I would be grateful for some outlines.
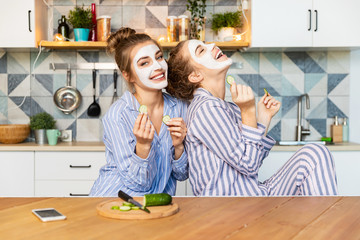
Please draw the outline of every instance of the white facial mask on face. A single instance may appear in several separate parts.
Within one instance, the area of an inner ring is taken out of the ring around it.
[[[165,88],[168,84],[167,79],[167,71],[168,67],[166,62],[163,58],[161,61],[156,60],[156,54],[160,49],[155,44],[151,44],[146,46],[139,49],[135,56],[133,60],[135,71],[140,81],[147,87],[155,89],[161,89]],[[155,82],[150,79],[150,78],[154,73],[155,70],[157,70],[161,69],[165,70],[164,76],[165,78],[166,79],[160,82]],[[152,61],[152,63],[146,65],[142,68],[139,68],[137,62],[144,57],[149,57]]]
[[[196,62],[204,66],[209,69],[221,69],[231,65],[232,63],[232,59],[228,58],[227,60],[223,61],[216,61],[216,59],[212,56],[211,52],[215,45],[216,44],[205,44],[202,42],[198,40],[189,40],[188,44],[188,48],[191,56],[194,60]],[[202,56],[199,57],[195,55],[196,48],[200,45],[204,47],[206,51]]]

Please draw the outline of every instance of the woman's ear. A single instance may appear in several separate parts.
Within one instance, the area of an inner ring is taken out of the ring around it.
[[[203,75],[199,72],[194,71],[188,76],[188,80],[192,83],[199,83],[204,79]]]
[[[124,71],[122,71],[122,74],[125,80],[128,82],[132,82],[134,81],[131,81],[130,76],[130,74],[128,72]]]

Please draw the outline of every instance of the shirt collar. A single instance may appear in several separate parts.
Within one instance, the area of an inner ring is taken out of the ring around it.
[[[203,88],[199,88],[197,89],[196,89],[194,93],[194,97],[197,96],[210,96],[214,97],[209,91]]]

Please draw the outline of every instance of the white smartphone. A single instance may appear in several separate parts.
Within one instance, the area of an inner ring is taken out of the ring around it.
[[[33,214],[37,216],[41,221],[46,222],[51,221],[62,220],[66,219],[66,216],[62,214],[53,208],[44,208],[42,209],[34,209],[32,210]]]

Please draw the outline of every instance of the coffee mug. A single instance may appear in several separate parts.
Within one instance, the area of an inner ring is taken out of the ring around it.
[[[58,138],[61,134],[61,132],[57,129],[47,129],[46,132],[47,137],[48,141],[48,144],[51,145],[56,145],[57,143]]]

